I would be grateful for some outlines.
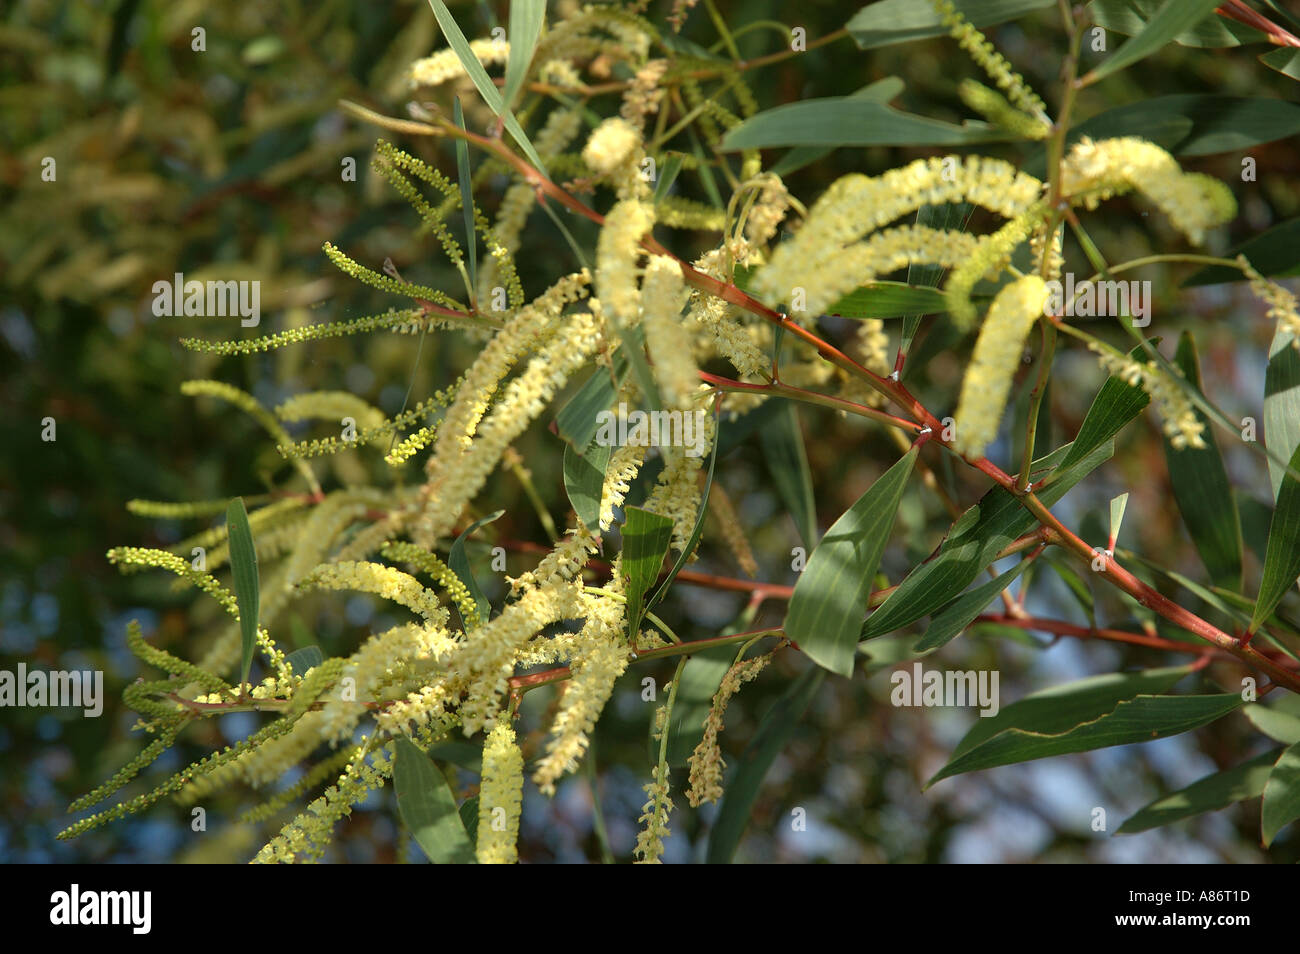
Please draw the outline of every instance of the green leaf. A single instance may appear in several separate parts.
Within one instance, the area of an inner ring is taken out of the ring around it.
[[[1300,275],[1300,217],[1273,226],[1225,254],[1224,258],[1234,258],[1243,254],[1258,272],[1267,277],[1280,278]],[[1183,282],[1182,287],[1190,287],[1248,280],[1239,268],[1223,265],[1212,265],[1201,269]]]
[[[504,125],[533,166],[546,176],[546,169],[531,143],[513,115],[506,107],[502,100],[501,94],[473,52],[467,40],[443,0],[428,0],[447,42],[454,51],[472,82],[489,107],[504,120]]]
[[[848,294],[826,309],[826,314],[849,318],[877,318],[886,319],[914,315],[935,314],[948,311],[947,297],[936,288],[891,281],[882,281],[863,286]]]
[[[1261,820],[1262,841],[1265,847],[1269,847],[1280,829],[1300,817],[1300,744],[1290,746],[1284,751],[1270,772],[1263,794]]]
[[[1255,146],[1289,137],[1300,131],[1300,106],[1287,100],[1210,94],[1173,94],[1139,101],[1110,109],[1081,123],[1070,131],[1067,141],[1072,144],[1085,135],[1095,139],[1128,136],[1141,136],[1180,156],[1199,156],[1246,150]]]
[[[1109,540],[1117,540],[1120,534],[1129,496],[1128,491],[1111,499],[1110,504],[1110,513]]]
[[[673,152],[668,154],[656,184],[652,200],[656,203],[661,201],[667,196],[683,165],[683,154],[679,152]]]
[[[1258,59],[1260,63],[1295,80],[1300,80],[1300,51],[1292,47],[1285,47],[1260,55]]]
[[[1203,48],[1222,48],[1238,46],[1244,43],[1267,42],[1267,35],[1262,31],[1237,21],[1215,16],[1208,17],[1173,38],[1180,45]],[[1109,30],[1128,35],[1140,33],[1159,6],[1159,0],[1092,0],[1089,7],[1095,24]]]
[[[1277,709],[1270,708],[1257,704],[1246,705],[1243,713],[1255,728],[1273,740],[1288,745],[1300,744],[1300,717]]]
[[[1095,626],[1096,622],[1094,599],[1089,584],[1072,566],[1055,554],[1048,552],[1042,558],[1050,564],[1076,601],[1084,612],[1090,624]]]
[[[728,132],[720,147],[724,152],[786,146],[813,146],[830,147],[955,145],[1007,141],[1012,135],[986,123],[969,121],[959,126],[900,111],[879,102],[849,97],[832,97],[784,104],[757,114]]]
[[[796,408],[787,401],[777,413],[770,427],[760,430],[760,441],[768,467],[772,474],[781,497],[806,547],[815,547],[818,539],[816,509],[811,476]]]
[[[968,772],[1043,758],[1163,738],[1201,727],[1228,714],[1244,704],[1239,692],[1201,695],[1141,695],[1119,702],[1114,710],[1060,732],[1035,728],[1009,728],[954,758],[927,783],[927,788],[944,778]]]
[[[601,444],[591,444],[585,453],[579,453],[572,444],[566,443],[563,458],[563,473],[566,492],[577,516],[587,528],[595,532],[598,528],[604,477],[612,451],[609,446]]]
[[[711,708],[712,700],[737,653],[737,646],[721,645],[699,651],[689,658],[677,679],[677,692],[668,726],[667,758],[669,766],[676,767],[685,764],[703,737],[703,724]]]
[[[466,540],[479,528],[498,519],[504,514],[506,510],[498,510],[472,523],[462,532],[453,543],[449,551],[447,565],[467,587],[477,606],[480,622],[487,622],[491,613],[491,605],[478,584],[469,563],[465,545]]]
[[[622,530],[623,543],[621,568],[626,582],[626,594],[628,601],[629,631],[635,639],[642,616],[644,594],[658,577],[671,541],[674,524],[672,519],[642,508],[628,506],[625,510],[626,517]]]
[[[1147,22],[1141,32],[1127,40],[1119,49],[1088,75],[1093,79],[1102,79],[1148,56],[1211,14],[1222,0],[1167,0]]]
[[[784,626],[786,634],[815,663],[839,675],[851,676],[871,586],[893,526],[900,501],[918,454],[915,446],[868,489],[851,508],[838,519],[814,549],[792,595]]]
[[[738,760],[735,770],[727,784],[709,839],[706,859],[709,864],[730,864],[749,819],[762,782],[775,759],[788,742],[824,680],[825,670],[811,666],[791,683],[764,715],[753,737]]]
[[[990,491],[955,523],[935,556],[913,570],[868,620],[862,632],[863,639],[884,635],[918,620],[959,595],[1006,545],[1030,530],[1038,522],[1011,493],[999,486]],[[1036,496],[1049,507],[1114,452],[1113,437],[1146,406],[1150,398],[1140,389],[1111,376],[1101,388],[1073,442],[1034,463],[1031,476],[1036,476],[1050,464],[1056,467]]]
[[[1163,442],[1172,489],[1184,522],[1213,583],[1231,590],[1239,590],[1242,584],[1242,534],[1238,511],[1224,465],[1208,419],[1197,409],[1196,416],[1204,424],[1205,448],[1175,449],[1166,435]],[[1186,381],[1197,390],[1201,389],[1200,367],[1194,340],[1186,330],[1181,336],[1174,361],[1182,371]]]
[[[936,612],[924,636],[915,646],[916,652],[927,652],[943,646],[965,630],[994,598],[1009,586],[1032,563],[1028,559],[1022,559],[1013,567],[994,578],[962,595]]]
[[[260,592],[259,585],[258,560],[243,498],[237,497],[230,502],[226,513],[233,587],[238,607],[242,643],[240,685],[248,681],[258,632]]]
[[[510,45],[506,67],[502,101],[506,109],[512,108],[515,98],[524,81],[539,38],[546,12],[546,0],[511,0],[509,11],[509,24],[507,36]]]
[[[1274,457],[1289,460],[1300,445],[1300,351],[1293,346],[1293,336],[1278,328],[1270,347],[1270,355],[1265,375],[1263,422],[1264,437],[1269,451],[1268,464],[1274,500],[1279,499],[1286,471]],[[1295,467],[1293,462],[1289,468],[1294,471]]]
[[[1148,830],[1208,812],[1219,810],[1231,804],[1261,795],[1274,762],[1282,750],[1274,749],[1233,768],[1204,777],[1185,788],[1153,801],[1124,822],[1117,830],[1116,834],[1130,834]]]
[[[1250,629],[1253,633],[1262,622],[1268,618],[1286,593],[1300,577],[1300,482],[1288,473],[1283,479],[1270,527],[1268,543],[1261,582]],[[1289,465],[1292,470],[1300,470],[1300,447],[1296,447]]]
[[[475,858],[466,829],[458,812],[455,798],[445,777],[432,761],[406,737],[396,739],[396,754],[394,768],[394,787],[399,812],[403,821],[432,863],[439,864],[473,863]]]
[[[821,159],[832,152],[834,148],[805,146],[792,149],[783,156],[772,168],[773,173],[784,178],[793,172]],[[888,76],[850,94],[849,99],[859,99],[887,103],[898,95],[904,88],[904,82],[896,76]]]
[[[627,361],[621,351],[614,352],[612,368],[598,367],[561,409],[555,420],[557,433],[581,452],[585,452],[598,429],[598,413],[609,409],[620,386],[628,371]]]
[[[469,841],[471,851],[476,850],[477,842],[480,796],[475,794],[464,801],[459,808],[458,815]]]
[[[290,665],[294,674],[300,676],[305,674],[311,669],[321,664],[324,660],[323,652],[319,647],[313,645],[296,650],[286,656],[286,663]]]
[[[468,144],[464,139],[457,139],[455,145],[458,179],[466,237],[466,248],[469,285],[471,289],[477,288],[477,240],[475,228],[471,170],[469,157]],[[463,132],[466,128],[459,97],[453,97],[453,114],[455,123]]]
[[[862,8],[845,26],[860,49],[870,49],[913,40],[948,34],[948,28],[943,25],[937,12],[928,0],[879,0]],[[1015,19],[1037,9],[1051,5],[1053,0],[956,0],[955,5],[964,18],[980,29]]]

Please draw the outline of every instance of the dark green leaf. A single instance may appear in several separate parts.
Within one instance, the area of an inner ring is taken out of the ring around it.
[[[959,126],[900,111],[878,102],[848,97],[833,97],[785,104],[755,115],[727,133],[720,147],[725,151],[790,146],[813,146],[832,147],[953,145],[1005,141],[1012,137],[1009,133],[981,122],[966,122]]]
[[[568,400],[555,419],[556,429],[560,437],[572,444],[580,452],[585,452],[598,429],[597,415],[602,411],[607,411],[613,403],[617,387],[621,385],[627,373],[627,362],[621,350],[615,352],[612,363],[612,374],[610,368],[598,367],[573,396]]]
[[[860,49],[870,49],[949,33],[931,3],[918,0],[879,0],[864,7],[845,25]],[[955,0],[956,9],[974,26],[982,28],[1013,20],[1036,9],[1051,5],[1052,0]]]
[[[800,720],[815,696],[825,676],[825,669],[810,667],[788,686],[781,696],[765,713],[754,736],[740,757],[726,788],[709,839],[706,861],[711,864],[725,864],[731,861],[748,822],[762,782],[773,762],[792,736]]]
[[[833,148],[805,146],[792,149],[783,156],[772,168],[773,173],[784,178],[793,172],[821,159],[832,152]],[[872,83],[848,95],[852,99],[863,99],[883,103],[887,103],[898,95],[904,87],[903,81],[897,77],[891,76]]]
[[[1295,80],[1300,80],[1300,51],[1292,47],[1284,47],[1261,55],[1258,59],[1262,64]]]
[[[466,248],[469,283],[471,288],[477,288],[477,240],[475,227],[472,185],[472,175],[469,157],[468,143],[463,139],[457,139],[455,145],[458,179],[466,238]],[[454,97],[453,102],[454,123],[463,131],[466,129],[461,105],[459,97]]]
[[[1015,566],[957,598],[934,614],[932,621],[923,638],[915,645],[916,652],[926,652],[943,646],[967,628],[991,601],[1010,585],[1031,563],[1027,560],[1020,560]]]
[[[850,318],[876,318],[887,319],[912,315],[937,314],[948,310],[947,298],[938,289],[921,285],[910,285],[902,282],[882,281],[864,286],[850,293],[826,309],[826,314]]]
[[[453,543],[449,551],[447,565],[467,587],[477,606],[480,622],[487,622],[491,613],[491,605],[478,584],[469,563],[465,547],[466,540],[479,528],[500,518],[506,511],[498,510],[476,521],[464,530]]]
[[[476,794],[466,799],[461,805],[458,811],[458,815],[466,833],[472,851],[476,849],[477,842],[480,796]]]
[[[436,864],[473,863],[475,858],[465,827],[458,812],[455,798],[446,779],[430,759],[407,738],[397,738],[394,771],[394,786],[399,812],[403,821],[431,862]]]
[[[1088,75],[1095,79],[1104,78],[1152,54],[1211,14],[1222,0],[1167,0],[1148,21],[1140,32],[1128,40]]]
[[[772,474],[781,498],[792,518],[805,546],[811,548],[816,546],[818,537],[815,500],[812,485],[812,480],[797,412],[793,404],[786,402],[775,416],[770,427],[760,430],[760,440],[768,467]]]
[[[1234,20],[1209,16],[1173,38],[1180,45],[1204,48],[1222,48],[1238,46],[1244,43],[1267,42],[1267,36],[1264,32]],[[1092,0],[1089,6],[1094,21],[1098,26],[1128,35],[1139,33],[1159,7],[1159,0]]]
[[[1213,583],[1231,590],[1239,590],[1242,582],[1242,536],[1237,507],[1223,462],[1208,419],[1198,409],[1194,413],[1204,426],[1205,447],[1176,449],[1166,435],[1164,446],[1171,484],[1183,520]],[[1191,386],[1199,391],[1201,387],[1199,363],[1193,338],[1187,331],[1182,333],[1174,360]]]
[[[1083,136],[1102,138],[1137,135],[1155,142],[1176,155],[1197,156],[1245,150],[1257,145],[1286,138],[1300,131],[1300,105],[1279,99],[1208,94],[1173,94],[1128,104],[1103,112],[1072,129],[1068,139],[1071,144]]]
[[[915,446],[868,489],[851,508],[838,519],[814,549],[794,591],[784,625],[786,634],[814,663],[843,676],[851,675],[871,586],[893,526],[900,501],[918,453]]]
[[[227,509],[228,540],[234,592],[239,610],[239,620],[242,640],[240,678],[241,685],[248,681],[258,631],[260,594],[257,556],[245,506],[241,496],[232,500]]]
[[[1290,746],[1284,751],[1269,774],[1263,793],[1261,820],[1262,841],[1265,847],[1269,847],[1280,829],[1300,817],[1300,744]]]
[[[1283,479],[1270,527],[1266,556],[1255,610],[1252,616],[1251,632],[1268,618],[1286,593],[1300,577],[1300,482],[1288,473]],[[1300,447],[1296,447],[1289,465],[1292,470],[1300,470]]]
[[[1274,749],[1233,768],[1204,777],[1187,787],[1150,803],[1124,822],[1115,833],[1128,834],[1149,830],[1212,811],[1216,811],[1234,803],[1261,795],[1273,765],[1282,750]]]
[[[605,444],[591,444],[585,453],[579,453],[572,444],[566,443],[563,458],[563,473],[566,492],[577,516],[588,529],[595,533],[598,529],[600,509],[604,479],[612,449]]]
[[[1278,278],[1300,276],[1300,217],[1273,226],[1225,254],[1225,259],[1244,255],[1255,269],[1264,276]],[[1198,271],[1182,283],[1184,287],[1190,287],[1248,280],[1239,268],[1222,265],[1210,265]]]
[[[1152,740],[1182,733],[1210,723],[1230,713],[1244,703],[1239,692],[1201,695],[1140,695],[1120,702],[1112,711],[1062,732],[1030,728],[1014,728],[1003,731],[981,744],[954,758],[927,783],[928,787],[945,778],[958,774],[1042,758]]]
[[[292,668],[293,673],[299,676],[304,675],[311,669],[321,664],[324,660],[323,651],[317,646],[309,646],[287,654],[286,661]]]
[[[671,541],[674,524],[672,519],[642,508],[628,506],[625,510],[626,517],[622,530],[623,545],[621,569],[627,584],[625,592],[628,600],[629,631],[635,637],[641,620],[644,594],[654,584],[660,572]]]

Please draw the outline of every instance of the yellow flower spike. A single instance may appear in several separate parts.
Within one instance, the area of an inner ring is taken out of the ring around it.
[[[976,311],[970,297],[971,290],[982,277],[994,275],[1004,269],[1014,249],[1038,229],[1047,216],[1047,205],[1041,202],[1035,204],[991,235],[979,240],[971,256],[951,272],[944,286],[944,294],[954,321],[959,329],[968,330],[975,323]]]
[[[1140,192],[1160,209],[1193,244],[1202,244],[1206,230],[1228,222],[1236,213],[1236,200],[1225,184],[1209,176],[1184,172],[1169,153],[1153,143],[1136,137],[1124,137],[1095,141],[1083,136],[1069,151],[1062,162],[1061,194],[1072,204],[1094,209],[1102,200],[1133,190]]]
[[[1012,103],[1027,114],[1038,117],[1046,117],[1046,105],[1028,85],[1022,76],[1012,70],[1007,60],[995,50],[991,42],[958,12],[951,0],[932,0],[932,4],[950,33],[967,52],[975,63],[982,68],[1007,95]]]
[[[411,87],[433,87],[466,75],[464,67],[455,51],[447,48],[412,63],[408,70],[408,80]],[[470,49],[483,66],[506,63],[510,49],[508,41],[492,38],[471,40]]]
[[[682,310],[688,296],[680,267],[674,259],[664,256],[655,256],[647,263],[642,292],[644,329],[647,348],[654,363],[654,373],[666,406],[683,409],[690,405],[700,386],[698,368],[693,358],[691,338],[683,321]]]
[[[506,719],[501,719],[488,734],[483,748],[476,857],[481,864],[512,864],[518,861],[517,846],[522,800],[523,774],[523,759],[513,730]]]
[[[1047,285],[1038,275],[1030,275],[1016,281],[1002,289],[992,303],[975,346],[971,362],[964,377],[954,425],[953,447],[968,458],[982,457],[995,438],[1015,372],[1021,360],[1025,340],[1031,328],[1043,314],[1048,295]]]
[[[440,605],[437,594],[421,585],[415,578],[395,568],[363,561],[349,561],[321,565],[301,579],[297,585],[302,588],[319,587],[340,590],[349,589],[372,593],[405,606],[431,623],[442,625],[448,618],[447,610]]]
[[[1249,281],[1254,294],[1269,305],[1267,316],[1277,321],[1277,333],[1292,335],[1292,347],[1300,349],[1300,308],[1296,296],[1280,285],[1267,279],[1253,267],[1244,255],[1239,255],[1236,260]]]
[[[1089,342],[1088,348],[1097,354],[1099,362],[1106,371],[1134,387],[1142,387],[1150,396],[1162,420],[1163,430],[1175,449],[1193,448],[1202,450],[1206,445],[1202,436],[1204,427],[1187,395],[1170,376],[1153,362],[1141,362],[1096,342]]]
[[[1050,124],[1015,107],[999,93],[973,80],[965,79],[959,85],[959,96],[967,106],[990,121],[1016,134],[1032,140],[1046,139],[1051,130]]]
[[[649,204],[629,199],[617,203],[607,215],[598,241],[595,283],[597,293],[606,312],[622,327],[629,328],[638,324],[640,315],[640,295],[637,285],[640,240],[654,224],[654,209]]]

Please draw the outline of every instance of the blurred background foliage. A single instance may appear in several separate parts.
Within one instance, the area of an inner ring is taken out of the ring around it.
[[[171,546],[196,526],[131,517],[123,506],[131,498],[186,500],[257,494],[282,461],[253,423],[229,408],[180,396],[181,380],[216,376],[251,391],[268,407],[306,389],[349,389],[390,414],[450,382],[469,354],[453,335],[428,339],[417,366],[414,337],[336,338],[254,357],[220,358],[183,351],[179,336],[228,334],[207,319],[155,318],[149,288],[161,278],[260,280],[263,332],[378,313],[396,302],[336,273],[320,250],[327,240],[374,269],[388,257],[406,279],[455,290],[460,284],[408,206],[367,171],[375,140],[387,137],[452,173],[451,147],[366,126],[338,107],[347,98],[393,116],[407,116],[406,65],[444,44],[425,0],[207,3],[196,0],[14,0],[0,26],[0,402],[4,453],[0,467],[0,665],[104,670],[106,709],[98,720],[63,710],[4,709],[0,714],[0,861],[245,860],[261,842],[253,827],[229,825],[238,807],[229,794],[210,801],[207,834],[191,833],[188,811],[168,804],[70,843],[55,843],[67,803],[122,764],[139,747],[119,692],[142,672],[123,644],[126,620],[138,616],[154,642],[191,659],[191,596],[155,574],[120,576],[103,557],[110,545]],[[966,775],[920,791],[976,716],[973,710],[893,709],[887,675],[829,680],[766,782],[738,858],[755,861],[1296,861],[1300,839],[1286,832],[1267,856],[1258,849],[1258,801],[1148,834],[1113,838],[1089,830],[1093,806],[1106,807],[1112,828],[1152,798],[1242,759],[1260,742],[1241,718],[1226,719],[1195,736]],[[846,39],[744,75],[761,106],[849,92],[892,74],[906,81],[900,107],[951,122],[966,118],[955,84],[976,71],[947,39],[861,51]],[[1153,330],[1171,344],[1184,326],[1195,329],[1209,391],[1231,415],[1258,414],[1269,325],[1240,284],[1180,292],[1181,272],[1148,269],[1157,293]],[[1173,510],[1155,426],[1147,419],[1128,430],[1117,454],[1057,510],[1098,539],[1107,500],[1130,490],[1128,545],[1176,570],[1195,571],[1197,558]],[[1086,91],[1075,116],[1160,94],[1198,91],[1295,98],[1296,84],[1244,52],[1173,47]],[[1001,669],[1003,704],[1044,685],[1166,660],[1142,648],[975,633],[944,650],[945,668]],[[640,677],[670,678],[667,664],[637,667],[616,695],[594,737],[596,773],[614,854],[629,857],[649,766]],[[863,422],[801,408],[823,529],[898,456],[892,442]],[[719,463],[719,480],[739,512],[764,580],[792,584],[789,551],[798,541],[752,434]],[[1223,154],[1187,164],[1226,179],[1237,193],[1242,213],[1211,255],[1300,212],[1294,141],[1254,148],[1259,180],[1240,182],[1241,155]],[[550,803],[527,785],[520,858],[536,862],[600,858],[592,823],[590,774],[578,773]],[[340,652],[384,625],[372,600],[331,595],[301,600],[288,640]],[[1054,107],[1063,37],[1053,8],[986,32]],[[810,41],[844,26],[858,2],[718,2],[732,30],[767,20],[805,27]],[[402,854],[387,788],[343,824],[331,860],[388,861]],[[1091,219],[1090,230],[1112,262],[1163,248],[1166,228],[1121,201]],[[1077,352],[1064,357],[1052,382],[1052,444],[1069,439],[1101,381],[1093,360]],[[843,148],[788,178],[792,193],[808,202],[845,171],[881,172],[924,151]],[[730,706],[723,746],[729,760],[744,746],[765,706],[807,662],[788,652]],[[892,579],[935,547],[946,523],[932,501],[909,494],[884,569]],[[686,639],[718,632],[744,608],[742,595],[682,586],[667,619]],[[530,297],[575,263],[548,219],[534,214],[517,260]],[[566,513],[556,439],[539,426],[517,446],[553,514]],[[910,382],[925,401],[951,407],[970,342],[935,355]],[[505,475],[483,498],[511,502],[495,532],[514,539],[545,539],[518,483]],[[679,799],[666,860],[698,858],[711,811],[693,812]],[[253,720],[234,714],[189,734],[181,749],[188,760],[249,732]],[[483,36],[506,19],[506,2],[451,4],[467,36]],[[1269,482],[1260,459],[1238,448],[1226,452],[1235,483],[1264,500]],[[349,452],[322,465],[332,483],[363,483],[385,469]],[[738,36],[744,58],[783,49],[783,34],[762,25]],[[1067,619],[1081,616],[1044,574],[1030,602]],[[736,557],[715,542],[694,569],[742,577]],[[682,35],[706,47],[718,38],[703,9],[694,11]],[[1098,616],[1123,625],[1136,608],[1099,591]],[[712,235],[673,233],[674,251],[688,258],[710,246]],[[549,695],[530,693],[523,726],[535,729]],[[491,212],[506,181],[495,175],[479,195]],[[1078,249],[1067,243],[1067,269],[1089,274]],[[807,809],[808,831],[791,831],[792,807]],[[579,242],[591,249],[595,230],[570,219]],[[979,495],[979,481],[960,474],[964,501]],[[56,419],[57,441],[40,440],[43,418]],[[942,321],[928,319],[925,334],[943,344]],[[771,604],[758,621],[778,623],[783,605]],[[56,161],[56,181],[41,181],[45,157]],[[356,159],[357,181],[342,178],[344,158]],[[831,337],[847,338],[850,323],[831,321]],[[609,95],[592,103],[604,115],[618,108]],[[659,23],[671,4],[652,3],[650,18]],[[183,764],[170,752],[160,769]]]

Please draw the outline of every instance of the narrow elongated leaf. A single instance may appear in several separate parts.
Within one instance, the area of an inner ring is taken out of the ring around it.
[[[1261,821],[1262,840],[1265,847],[1270,846],[1279,831],[1288,824],[1300,817],[1300,743],[1286,749],[1279,758],[1269,775],[1263,794]]]
[[[1142,31],[1128,40],[1089,75],[1093,78],[1099,79],[1112,74],[1148,56],[1194,26],[1201,20],[1210,15],[1222,0],[1167,0],[1147,22]]]
[[[818,665],[846,677],[852,674],[855,656],[871,586],[893,526],[900,501],[918,454],[915,446],[868,489],[851,508],[840,517],[814,549],[793,593],[784,626],[787,636]]]
[[[468,76],[487,104],[497,115],[503,118],[505,127],[533,166],[546,175],[546,169],[527,136],[502,100],[501,94],[473,52],[467,40],[443,0],[428,0],[447,42],[459,59]]]
[[[949,33],[932,4],[915,0],[879,0],[863,7],[845,26],[860,49],[870,49]],[[955,6],[965,19],[980,28],[1016,19],[1034,10],[1051,5],[1052,0],[955,0]]]
[[[758,729],[738,761],[735,770],[727,784],[709,839],[706,858],[709,864],[725,864],[731,861],[749,819],[762,782],[772,764],[795,732],[799,721],[810,705],[825,677],[825,669],[810,667],[792,682],[761,719]]]
[[[863,639],[886,635],[929,614],[961,593],[1006,545],[1031,529],[1037,522],[1016,497],[1001,487],[995,487],[955,523],[935,556],[913,570],[867,622],[863,630]],[[1150,399],[1139,387],[1133,387],[1113,376],[1100,388],[1074,442],[1035,462],[1031,473],[1035,478],[1046,466],[1056,466],[1036,496],[1047,506],[1054,504],[1074,485],[1113,454],[1113,436],[1145,407]]]
[[[1261,30],[1224,17],[1207,17],[1173,38],[1180,45],[1203,48],[1222,48],[1238,46],[1244,43],[1267,42],[1267,35]],[[1127,35],[1134,35],[1142,31],[1160,6],[1160,0],[1093,0],[1088,6],[1096,25]]]
[[[1183,789],[1151,802],[1128,819],[1117,830],[1116,834],[1130,834],[1148,830],[1208,812],[1219,810],[1234,803],[1259,796],[1263,793],[1267,779],[1282,749],[1272,750],[1233,768],[1204,777]]]
[[[879,102],[849,97],[832,97],[785,104],[757,114],[727,133],[720,147],[725,151],[790,146],[813,146],[830,147],[954,145],[1006,141],[1012,134],[982,122],[969,121],[956,125],[900,111]]]
[[[1270,452],[1268,463],[1274,501],[1279,498],[1286,471],[1275,457],[1288,461],[1300,445],[1300,351],[1293,346],[1293,336],[1278,328],[1270,347],[1270,356],[1265,375],[1263,422],[1266,445]]]
[[[729,644],[709,648],[696,653],[689,658],[677,679],[677,692],[668,726],[667,758],[669,766],[676,767],[686,763],[703,736],[703,725],[722,680],[735,658],[738,648]]]
[[[635,637],[642,615],[644,594],[658,577],[671,541],[674,524],[671,518],[637,507],[627,507],[625,521],[622,530],[623,544],[621,568],[626,582],[630,631]]]
[[[1164,440],[1165,455],[1174,496],[1188,531],[1214,584],[1232,590],[1240,589],[1242,581],[1242,534],[1238,511],[1222,458],[1209,421],[1198,409],[1193,411],[1204,426],[1205,447],[1176,449],[1166,436]],[[1193,338],[1185,331],[1180,338],[1174,362],[1182,371],[1187,382],[1199,391],[1201,387],[1199,363]]]
[[[916,652],[926,652],[943,646],[965,630],[994,598],[1009,586],[1032,562],[1028,560],[1021,560],[1013,567],[959,597],[935,613],[930,625],[924,636],[916,645]]]
[[[1224,258],[1233,258],[1243,254],[1255,269],[1265,277],[1282,278],[1300,275],[1300,217],[1275,225],[1226,253]],[[1190,287],[1248,280],[1239,268],[1222,265],[1211,265],[1199,270],[1183,282],[1183,287]]]
[[[453,543],[449,551],[447,565],[467,587],[477,606],[480,622],[487,622],[491,613],[491,605],[477,582],[469,563],[465,545],[466,540],[479,528],[500,518],[506,511],[498,510],[476,521],[464,530]]]
[[[403,821],[432,863],[439,864],[473,863],[475,858],[466,829],[458,812],[455,798],[446,779],[426,754],[405,737],[396,739],[396,754],[394,768],[394,786],[399,812]]]
[[[806,548],[817,546],[817,522],[811,475],[797,412],[793,404],[786,402],[776,415],[771,426],[760,430],[760,440],[768,467]]]
[[[1060,733],[1015,728],[1004,731],[952,760],[927,783],[927,788],[944,778],[963,773],[1042,758],[1152,740],[1199,728],[1228,714],[1244,704],[1239,692],[1200,695],[1142,695],[1120,702],[1114,711]]]
[[[597,416],[600,412],[608,410],[613,402],[617,387],[621,386],[629,368],[621,350],[614,353],[612,368],[598,367],[573,396],[568,400],[555,419],[556,429],[560,436],[571,444],[580,452],[585,452],[599,427]]]
[[[515,98],[525,79],[545,18],[546,0],[511,0],[509,12],[509,24],[507,36],[510,45],[505,72],[505,79],[502,98],[505,109],[512,109]]]
[[[477,239],[475,227],[472,181],[468,144],[464,139],[457,139],[455,146],[458,177],[466,239],[467,265],[470,289],[477,288]],[[453,117],[455,123],[463,132],[466,128],[462,108],[459,97],[453,97]]]
[[[612,450],[607,444],[591,444],[585,453],[579,453],[572,444],[566,444],[563,459],[563,473],[566,492],[577,516],[591,532],[597,532],[605,473]]]
[[[1274,708],[1270,708],[1257,704],[1250,704],[1242,712],[1255,728],[1270,738],[1286,745],[1294,745],[1300,742],[1300,717]]]
[[[311,669],[321,664],[324,660],[323,651],[317,646],[309,646],[297,650],[287,655],[286,661],[292,668],[293,673],[300,676],[305,674]]]
[[[469,842],[471,851],[476,850],[477,844],[478,824],[480,796],[476,794],[466,799],[461,805],[458,811],[458,815]]]
[[[1258,59],[1260,63],[1295,80],[1300,80],[1300,51],[1292,47],[1285,47],[1260,55]]]
[[[923,284],[913,285],[901,282],[881,281],[862,287],[847,295],[826,309],[826,314],[850,318],[877,318],[886,319],[914,315],[936,314],[948,311],[947,298],[937,288],[927,287]],[[917,268],[927,268],[932,266],[918,266]]]
[[[833,151],[831,147],[804,146],[791,149],[772,168],[773,173],[784,178],[793,172],[821,159]],[[898,95],[904,88],[903,80],[891,75],[849,94],[849,99],[863,99],[883,103],[887,103]]]
[[[1289,474],[1283,479],[1270,527],[1268,543],[1261,582],[1251,626],[1252,632],[1270,616],[1285,594],[1300,578],[1300,482]],[[1300,447],[1297,447],[1291,458],[1289,467],[1293,470],[1300,470]]]
[[[242,497],[236,497],[228,506],[226,516],[233,587],[238,607],[241,636],[241,652],[240,679],[241,685],[248,681],[257,638],[260,608],[258,561],[247,513]]]

